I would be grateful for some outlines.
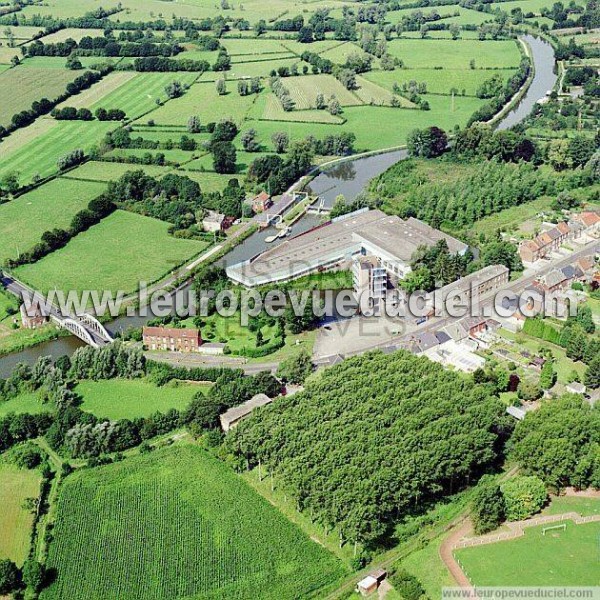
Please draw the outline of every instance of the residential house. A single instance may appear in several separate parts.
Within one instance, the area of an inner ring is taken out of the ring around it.
[[[600,231],[600,216],[597,212],[593,211],[584,211],[574,216],[573,219],[579,221],[583,226],[586,233],[590,235],[597,235]]]
[[[557,225],[539,234],[531,240],[527,240],[521,243],[519,247],[519,255],[524,262],[534,262],[559,249],[564,242],[573,237],[574,233],[568,223],[560,221]]]
[[[263,212],[269,208],[273,203],[270,195],[264,191],[262,191],[256,196],[252,199],[251,207],[255,213],[259,213]]]
[[[226,218],[224,214],[219,213],[215,211],[208,211],[207,215],[202,221],[202,226],[204,231],[211,232],[217,232],[225,230],[225,224]]]
[[[39,302],[34,301],[27,306],[23,303],[20,307],[20,314],[23,328],[28,329],[35,329],[42,326],[47,323],[48,317],[43,314]]]
[[[538,279],[539,286],[543,291],[548,292],[565,289],[569,284],[569,280],[561,270],[554,269]]]
[[[195,329],[158,327],[143,327],[143,344],[150,350],[185,352],[198,352],[203,342],[200,331]]]

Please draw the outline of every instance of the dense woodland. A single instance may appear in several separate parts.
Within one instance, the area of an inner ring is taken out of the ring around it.
[[[442,496],[459,490],[498,461],[502,438],[510,425],[503,416],[503,406],[486,388],[475,386],[472,379],[448,371],[424,358],[401,351],[389,356],[376,352],[346,360],[343,364],[324,371],[308,383],[303,393],[281,399],[271,406],[260,410],[237,427],[226,439],[225,447],[237,460],[240,468],[262,464],[265,470],[273,473],[293,496],[299,508],[329,529],[338,528],[342,540],[374,543],[386,534],[394,521]]]

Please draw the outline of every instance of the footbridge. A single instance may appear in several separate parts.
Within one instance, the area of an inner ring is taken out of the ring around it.
[[[49,302],[43,295],[9,275],[0,272],[0,284],[8,291],[14,295],[29,308],[33,308],[62,328],[66,329],[92,347],[99,348],[111,343],[115,340],[107,329],[93,316],[87,313],[80,315],[62,312],[58,306]]]

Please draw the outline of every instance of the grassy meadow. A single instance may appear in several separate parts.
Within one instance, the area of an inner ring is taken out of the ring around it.
[[[21,470],[11,464],[0,462],[0,505],[2,509],[0,513],[0,559],[8,558],[21,566],[27,557],[29,549],[31,528],[33,523],[33,514],[22,505],[29,498],[35,498],[39,497],[41,479],[38,471]]]
[[[58,503],[54,539],[50,546],[48,564],[57,570],[56,581],[40,596],[45,600],[68,597],[72,600],[109,598],[169,600],[186,597],[223,598],[250,598],[259,590],[261,598],[270,599],[307,595],[344,574],[342,563],[304,534],[225,465],[202,450],[188,445],[160,450],[96,469],[77,472],[65,480]]]
[[[40,241],[43,232],[56,228],[66,229],[77,212],[85,208],[89,201],[101,194],[106,189],[102,183],[57,179],[18,197],[0,206],[0,238],[4,241],[0,247],[0,264],[9,258],[16,258],[19,253],[29,250]]]
[[[132,292],[137,289],[139,281],[153,282],[193,256],[200,253],[207,245],[203,242],[173,238],[168,233],[168,223],[134,213],[118,210],[87,231],[76,236],[63,248],[52,253],[36,263],[22,266],[15,270],[15,275],[36,289],[45,292],[56,287],[61,290],[106,290]]]
[[[80,408],[101,418],[106,418],[112,420],[146,417],[158,411],[164,413],[171,409],[183,410],[187,407],[195,393],[199,391],[206,392],[210,386],[186,384],[170,385],[158,388],[153,384],[144,380],[125,380],[116,379],[100,381],[85,381],[78,384],[75,391],[84,398]]]

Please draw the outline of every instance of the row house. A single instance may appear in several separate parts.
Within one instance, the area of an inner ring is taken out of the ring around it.
[[[198,352],[203,342],[199,329],[172,328],[164,327],[149,327],[145,326],[143,329],[143,344],[150,350],[184,352]]]

